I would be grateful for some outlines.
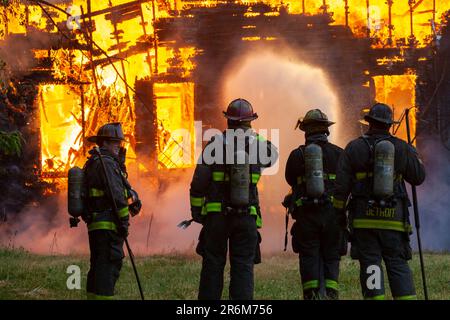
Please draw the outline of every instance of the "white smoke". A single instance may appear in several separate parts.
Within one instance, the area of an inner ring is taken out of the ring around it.
[[[440,251],[446,251],[450,250],[450,235],[448,231],[450,224],[450,199],[447,194],[450,194],[450,152],[444,148],[440,141],[435,138],[426,137],[418,142],[418,148],[425,165],[426,173],[426,178],[423,184],[417,187],[418,201],[420,220],[421,226],[422,246],[425,250]],[[411,206],[410,211],[411,222],[413,222],[414,211]],[[412,237],[414,246],[417,246],[416,233]]]
[[[284,169],[289,153],[300,144],[304,143],[303,132],[293,129],[299,116],[303,116],[309,109],[319,108],[327,114],[331,120],[338,122],[332,129],[331,141],[336,141],[339,126],[339,108],[337,100],[322,71],[290,58],[288,51],[276,54],[268,51],[250,53],[232,68],[223,85],[223,105],[238,97],[246,98],[252,103],[259,117],[254,123],[255,129],[280,129],[279,160],[279,171],[274,175],[262,177],[259,187],[264,225],[261,231],[263,236],[262,248],[265,253],[283,250],[284,224],[284,212],[281,203],[289,188],[284,179]],[[142,214],[131,219],[130,236],[130,243],[136,255],[180,252],[194,254],[200,226],[194,222],[186,231],[176,227],[179,222],[190,217],[189,186],[193,171],[188,170],[176,177],[158,184],[155,179],[130,176],[130,182],[139,193],[143,203]],[[61,194],[56,205],[43,204],[38,207],[29,209],[21,215],[22,219],[8,225],[9,234],[0,236],[0,244],[7,245],[11,243],[16,247],[23,247],[34,252],[46,254],[88,253],[87,230],[82,222],[78,228],[69,229],[66,194]],[[57,211],[56,215],[50,215],[49,211]]]
[[[281,204],[289,189],[284,177],[285,165],[290,152],[304,142],[303,132],[294,128],[299,117],[303,117],[308,110],[318,108],[327,114],[330,120],[337,122],[331,129],[330,141],[336,143],[339,138],[339,130],[345,126],[340,126],[338,101],[323,71],[297,60],[294,55],[287,49],[281,51],[279,47],[276,53],[272,50],[264,49],[253,51],[242,58],[232,67],[224,84],[223,106],[226,106],[232,99],[243,98],[251,102],[259,117],[253,124],[255,129],[267,129],[270,134],[270,129],[279,129],[279,161],[278,172],[274,175],[262,177],[259,187],[263,218],[262,239],[262,249],[266,252],[282,251],[284,242],[284,209]]]

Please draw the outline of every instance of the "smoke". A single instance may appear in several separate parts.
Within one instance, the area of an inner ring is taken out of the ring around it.
[[[3,61],[6,65],[6,67],[12,76],[19,76],[29,72],[35,66],[37,61],[34,58],[32,49],[50,47],[51,44],[49,38],[44,37],[35,31],[34,33],[29,33],[27,37],[16,36],[14,37],[8,37],[3,41],[0,42],[0,61]]]
[[[264,252],[281,251],[283,246],[284,222],[283,210],[280,204],[289,188],[284,180],[284,165],[291,150],[304,142],[303,135],[300,131],[293,131],[297,118],[304,115],[311,108],[319,107],[334,121],[338,120],[338,109],[337,100],[328,84],[325,76],[320,70],[291,59],[286,54],[280,55],[269,52],[258,52],[247,56],[232,68],[223,88],[225,102],[240,96],[251,101],[259,115],[259,119],[255,121],[255,129],[269,129],[270,140],[270,129],[280,129],[280,150],[279,170],[273,175],[261,178],[260,187],[264,226],[262,230],[263,239],[262,248]],[[200,225],[193,223],[189,229],[183,230],[176,227],[180,221],[190,218],[189,199],[189,184],[192,177],[192,170],[188,170],[159,183],[153,178],[141,178],[136,175],[130,176],[130,182],[138,192],[143,202],[143,208],[140,215],[131,219],[130,242],[136,255],[159,254],[178,252],[194,254]],[[27,209],[15,220],[1,227],[8,231],[0,233],[0,244],[6,246],[23,247],[34,252],[46,254],[88,253],[87,231],[83,223],[77,228],[69,229],[66,196],[64,192],[53,200]],[[336,128],[332,128],[332,141],[335,137]],[[136,172],[131,167],[129,172]]]
[[[254,123],[255,129],[268,129],[268,138],[274,140],[270,133],[270,129],[279,129],[279,150],[280,154],[278,171],[272,175],[262,177],[259,187],[264,226],[261,230],[263,239],[262,248],[265,253],[279,252],[283,249],[284,235],[284,212],[281,202],[289,189],[284,179],[284,169],[289,152],[304,142],[303,132],[294,129],[297,119],[305,114],[311,108],[320,108],[337,124],[332,127],[330,140],[342,146],[346,143],[339,139],[345,128],[339,125],[339,106],[325,75],[322,71],[290,58],[289,52],[277,53],[269,51],[257,51],[247,55],[232,67],[223,85],[223,105],[238,97],[246,98],[252,103],[259,117]],[[178,253],[194,254],[200,226],[194,222],[186,231],[176,227],[180,221],[190,218],[189,210],[189,184],[192,177],[192,170],[187,170],[177,174],[166,175],[165,180],[158,182],[156,178],[143,178],[132,174],[129,181],[139,193],[144,205],[140,215],[131,219],[130,236],[130,243],[136,255]],[[88,254],[88,240],[86,228],[82,222],[78,228],[69,229],[66,194],[64,193],[39,204],[32,204],[19,215],[12,215],[7,223],[0,224],[0,245],[18,248],[23,247],[28,250],[42,254]],[[428,171],[425,183],[418,188],[420,210],[422,219],[422,235],[424,248],[432,250],[448,250],[450,246],[450,237],[448,233],[450,200],[444,196],[450,192],[450,170],[448,153],[438,142],[427,141],[420,145]],[[136,172],[132,167],[129,172]]]
[[[426,173],[426,178],[423,184],[417,187],[419,211],[421,225],[422,247],[427,250],[438,251],[446,251],[450,250],[450,235],[448,231],[450,224],[450,199],[448,196],[450,193],[450,152],[446,150],[438,139],[429,137],[425,137],[420,141],[418,146],[425,165]],[[413,207],[410,208],[411,219],[413,219]],[[416,247],[416,235],[414,234],[412,238]]]
[[[142,211],[138,216],[131,218],[130,235],[129,240],[135,255],[178,253],[194,253],[197,237],[201,226],[193,223],[189,229],[184,230],[177,228],[177,224],[183,220],[190,218],[189,192],[189,185],[192,174],[192,170],[173,177],[173,181],[168,182],[167,188],[162,192],[163,185],[156,183],[151,178],[139,179],[135,177],[130,177],[130,182],[138,192],[143,203]],[[86,227],[82,221],[77,228],[69,228],[69,216],[67,212],[67,198],[64,192],[55,198],[26,209],[19,216],[13,215],[16,219],[0,226],[0,246],[15,248],[23,248],[39,254],[88,254],[88,240]]]
[[[239,97],[249,100],[260,117],[252,123],[255,129],[267,129],[269,134],[268,139],[276,142],[270,135],[270,129],[279,129],[279,157],[278,170],[272,175],[263,176],[258,186],[262,208],[263,221],[262,236],[262,249],[266,252],[278,252],[283,249],[284,241],[284,208],[280,205],[289,189],[284,177],[285,165],[290,152],[304,142],[303,132],[294,128],[299,117],[303,117],[308,110],[318,108],[327,114],[330,120],[338,122],[330,128],[330,141],[336,143],[339,138],[339,133],[342,127],[339,126],[339,106],[338,101],[323,71],[295,59],[298,53],[294,55],[288,49],[274,50],[261,48],[239,58],[231,69],[224,85],[224,105]]]

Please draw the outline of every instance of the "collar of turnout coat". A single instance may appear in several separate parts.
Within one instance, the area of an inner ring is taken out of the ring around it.
[[[388,136],[390,135],[389,131],[382,129],[375,129],[371,128],[373,129],[368,130],[365,135],[372,136]]]
[[[112,153],[107,149],[103,147],[100,147],[100,152],[102,155],[103,156],[108,156],[112,158],[117,161],[119,161],[118,156]],[[90,155],[92,156],[96,156],[94,149],[91,149],[89,152]]]
[[[307,135],[306,139],[306,143],[308,144],[312,143],[323,142],[325,143],[328,142],[328,139],[326,134],[324,133],[314,133],[316,134]]]

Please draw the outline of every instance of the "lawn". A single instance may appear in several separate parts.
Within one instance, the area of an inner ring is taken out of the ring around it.
[[[86,275],[89,267],[87,256],[46,256],[34,254],[21,250],[0,249],[0,299],[84,299]],[[201,263],[200,258],[196,256],[180,255],[169,255],[167,256],[150,256],[137,258],[137,267],[139,271],[146,299],[196,299]],[[290,252],[276,255],[263,256],[263,263],[255,267],[255,299],[300,299],[301,286],[298,274],[298,261],[296,256]],[[426,253],[425,259],[430,299],[450,299],[450,254]],[[361,299],[359,280],[359,264],[346,256],[341,263],[340,293],[342,299]],[[138,299],[139,295],[130,261],[126,258],[116,289],[117,299]],[[69,265],[79,265],[82,275],[81,290],[69,290],[66,286],[66,281],[69,275],[66,271]],[[419,299],[423,298],[423,294],[420,274],[419,259],[416,254],[411,262]],[[227,275],[225,282],[226,289],[229,279]],[[229,295],[224,289],[224,299]],[[391,297],[387,286],[387,296]]]

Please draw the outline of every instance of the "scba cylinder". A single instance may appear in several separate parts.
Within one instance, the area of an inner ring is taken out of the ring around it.
[[[72,167],[68,172],[68,211],[70,215],[74,217],[78,217],[82,215],[84,210],[83,194],[84,184],[84,172],[81,168],[77,167]]]
[[[305,168],[306,192],[308,197],[313,198],[317,198],[321,197],[325,190],[323,172],[323,159],[322,150],[320,146],[316,144],[310,144],[305,147]]]
[[[250,171],[249,158],[248,154],[245,151],[241,150],[235,152],[234,163],[230,165],[230,202],[232,206],[241,207],[248,206],[249,204]]]
[[[394,173],[395,149],[394,144],[387,140],[384,140],[379,142],[375,145],[374,158],[373,189],[373,193],[376,198],[380,199],[387,198],[393,195]]]

